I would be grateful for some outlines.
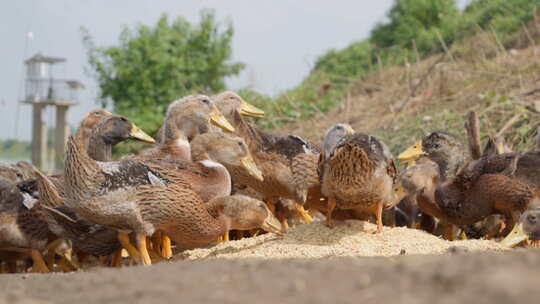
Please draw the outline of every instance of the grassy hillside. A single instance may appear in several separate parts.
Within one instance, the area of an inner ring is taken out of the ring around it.
[[[277,98],[273,99],[251,92],[242,92],[243,96],[268,112],[268,118],[259,122],[263,126],[269,128],[280,127],[289,123],[318,116],[348,102],[355,104],[362,100],[356,97],[360,94],[373,95],[382,89],[387,90],[388,83],[381,84],[378,80],[390,70],[397,68],[400,72],[405,68],[410,87],[414,87],[414,83],[421,74],[418,66],[420,61],[431,61],[430,57],[446,54],[441,63],[472,60],[475,64],[479,64],[478,51],[484,62],[511,49],[522,49],[536,40],[539,0],[518,0],[510,2],[503,0],[472,0],[463,12],[458,10],[454,0],[435,1],[431,0],[399,0],[388,13],[388,22],[377,25],[373,30],[371,37],[363,41],[353,43],[347,48],[340,50],[332,50],[318,59],[310,75],[296,88],[286,92]],[[413,95],[417,94],[423,87],[417,87]],[[391,76],[389,80],[402,80]],[[524,32],[525,24],[529,30]]]
[[[512,44],[504,46],[494,32],[479,30],[475,36],[455,44],[446,52],[433,55],[423,60],[403,66],[385,68],[365,78],[351,79],[348,84],[347,98],[337,101],[338,105],[327,113],[317,113],[310,119],[289,124],[280,128],[279,132],[286,134],[295,133],[306,137],[312,140],[319,141],[325,129],[337,122],[350,122],[355,129],[382,137],[389,145],[394,153],[397,153],[428,132],[435,130],[445,130],[464,136],[463,119],[468,111],[475,110],[479,114],[482,125],[482,137],[495,134],[502,129],[505,138],[515,149],[526,150],[532,148],[537,125],[540,119],[540,18],[536,18],[520,30],[512,34]]]

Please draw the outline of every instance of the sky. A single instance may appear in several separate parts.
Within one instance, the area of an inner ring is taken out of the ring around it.
[[[167,13],[170,17],[183,16],[192,22],[197,22],[200,10],[207,8],[214,9],[218,19],[231,21],[235,30],[233,41],[233,60],[248,64],[246,69],[240,76],[226,80],[231,89],[246,87],[253,81],[257,90],[266,94],[275,95],[300,83],[311,69],[317,57],[329,50],[342,48],[354,41],[365,39],[375,24],[382,21],[393,0],[364,0],[360,1],[332,0],[274,0],[270,1],[238,0],[113,0],[25,0],[9,1],[5,0],[0,2],[0,127],[0,139],[14,138],[29,140],[31,136],[31,107],[17,102],[24,96],[24,72],[23,60],[39,52],[49,56],[65,57],[68,61],[53,71],[56,78],[81,80],[87,87],[79,94],[80,104],[70,110],[69,123],[77,124],[86,112],[100,106],[95,102],[98,91],[96,83],[85,71],[87,67],[87,57],[81,42],[80,26],[87,28],[98,46],[115,45],[123,26],[133,27],[138,24],[154,25],[163,13]],[[50,108],[46,116],[50,124],[54,123],[54,112]],[[29,31],[34,38],[29,39]]]

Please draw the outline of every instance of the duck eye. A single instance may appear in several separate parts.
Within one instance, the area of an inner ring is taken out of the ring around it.
[[[205,98],[202,100],[203,103],[208,104],[210,103],[210,100]]]

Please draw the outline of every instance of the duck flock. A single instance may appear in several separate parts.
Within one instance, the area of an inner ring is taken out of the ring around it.
[[[321,143],[311,143],[297,136],[278,136],[256,129],[245,117],[264,117],[264,112],[248,103],[231,91],[212,96],[190,95],[170,103],[156,141],[127,118],[102,110],[91,111],[81,122],[76,134],[67,141],[64,173],[48,176],[26,162],[0,166],[0,262],[2,272],[14,273],[24,271],[43,273],[54,271],[73,271],[95,264],[116,267],[134,264],[147,265],[172,258],[176,252],[266,233],[281,235],[291,226],[313,221],[323,221],[330,229],[343,219],[357,219],[376,222],[376,233],[381,233],[383,226],[406,226],[427,231],[450,240],[457,238],[482,238],[500,240],[508,247],[524,244],[538,247],[540,236],[540,152],[488,152],[473,161],[458,138],[446,132],[433,132],[396,157],[407,167],[400,172],[388,147],[378,137],[354,131],[348,124],[336,124],[326,131]],[[135,155],[124,155],[113,161],[112,152],[114,145],[127,140],[136,140],[153,145]]]

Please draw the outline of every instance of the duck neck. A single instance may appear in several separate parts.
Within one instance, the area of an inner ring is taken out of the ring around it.
[[[108,141],[102,136],[96,134],[92,134],[89,140],[87,151],[89,157],[97,161],[103,161],[103,162],[112,160],[112,147],[118,143],[112,143]]]
[[[454,148],[447,152],[431,153],[428,157],[439,165],[439,172],[442,180],[446,180],[455,177],[460,168],[464,165],[468,158],[468,156],[463,149]]]
[[[230,174],[226,168],[221,164],[213,160],[209,157],[207,153],[202,154],[194,155],[194,161],[196,161],[204,167],[205,173],[205,180],[204,182],[205,186],[204,191],[207,195],[204,196],[207,200],[213,198],[221,197],[230,195],[232,188],[231,178]]]
[[[242,116],[238,111],[234,111],[231,118],[231,122],[235,129],[235,133],[244,139],[249,148],[249,150],[253,152],[262,150],[265,147],[270,145],[269,141],[266,135],[256,129],[247,122],[246,122]]]
[[[447,218],[438,206],[435,201],[435,186],[431,187],[427,187],[423,190],[418,193],[416,197],[419,208],[425,213],[431,216],[443,221],[447,221]]]
[[[174,123],[170,121],[165,121],[165,129],[163,133],[163,148],[167,150],[168,153],[172,154],[175,158],[184,160],[191,161],[191,147],[188,138],[184,132],[177,127]]]
[[[230,216],[226,214],[226,209],[227,201],[225,197],[220,197],[211,200],[205,204],[206,207],[211,216],[218,220],[226,228],[225,232],[231,229],[232,225],[232,220]]]
[[[67,185],[68,193],[76,198],[87,193],[97,182],[98,184],[101,177],[102,177],[100,168],[96,161],[90,158],[80,142],[72,137],[68,140],[64,173]]]

